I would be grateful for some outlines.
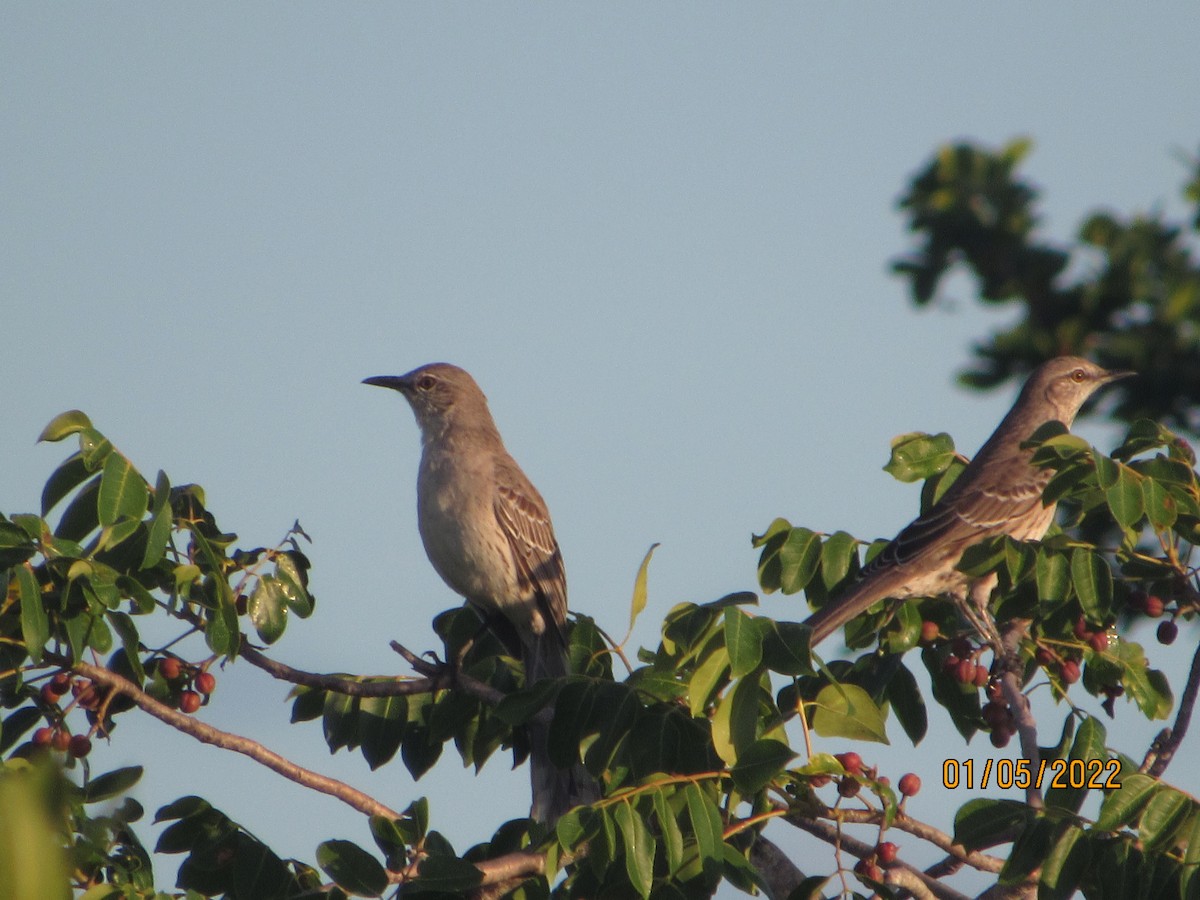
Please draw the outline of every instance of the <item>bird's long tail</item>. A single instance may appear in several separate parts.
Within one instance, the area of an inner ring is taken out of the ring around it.
[[[599,787],[580,762],[563,769],[555,765],[549,754],[549,726],[538,721],[531,721],[529,725],[532,804],[531,816],[540,823],[551,824],[573,807],[594,802],[600,798]],[[528,683],[548,678],[565,676],[568,672],[568,662],[565,648],[558,633],[542,635],[524,647],[524,659]]]

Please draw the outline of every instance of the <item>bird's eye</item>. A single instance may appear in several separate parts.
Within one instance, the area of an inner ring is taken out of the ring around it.
[[[432,376],[427,374],[419,377],[415,385],[421,390],[428,390],[432,388],[436,382],[436,379]]]
[[[1086,378],[1086,372],[1081,368],[1077,368],[1071,374],[1072,380],[1077,383],[1082,383]]]

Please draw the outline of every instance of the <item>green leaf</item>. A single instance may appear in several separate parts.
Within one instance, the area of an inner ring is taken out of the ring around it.
[[[762,634],[762,661],[772,671],[785,675],[796,675],[813,674],[809,644],[812,631],[801,624],[762,618],[755,620]]]
[[[16,569],[20,598],[21,612],[20,619],[25,648],[31,660],[36,664],[41,664],[43,650],[49,638],[49,625],[41,590],[32,570],[28,565],[21,565]]]
[[[1152,526],[1159,531],[1165,531],[1174,525],[1178,515],[1178,506],[1172,494],[1158,482],[1150,478],[1142,478],[1141,483],[1145,512]]]
[[[92,427],[91,423],[87,416],[79,410],[70,410],[56,416],[43,430],[38,437],[37,442],[57,442],[71,435]]]
[[[753,674],[736,681],[731,689],[719,700],[712,722],[712,739],[718,755],[731,766],[737,763],[740,752],[755,741],[757,734],[762,675]]]
[[[666,790],[657,790],[652,795],[654,809],[669,874],[674,874],[683,863],[683,836],[676,818],[671,809]]]
[[[145,674],[140,655],[140,639],[137,627],[129,615],[118,611],[109,611],[106,615],[113,628],[117,633],[125,650],[127,658],[139,685],[145,680]]]
[[[1159,788],[1159,782],[1151,777],[1137,772],[1122,776],[1120,790],[1109,792],[1104,799],[1094,827],[1102,831],[1113,831],[1131,824],[1143,807]]]
[[[740,678],[757,668],[762,659],[762,648],[763,636],[756,619],[751,618],[736,607],[729,607],[724,610],[725,641],[728,652],[733,678]]]
[[[112,526],[122,517],[139,519],[145,514],[149,500],[146,482],[126,457],[114,451],[108,455],[104,465],[97,502],[100,525]]]
[[[1039,599],[1043,602],[1058,604],[1066,600],[1071,583],[1070,569],[1067,557],[1044,547],[1040,547],[1037,553],[1035,565],[1035,575]]]
[[[1147,851],[1156,852],[1164,851],[1175,844],[1179,831],[1196,812],[1196,804],[1186,795],[1167,785],[1160,785],[1160,789],[1151,797],[1141,816],[1138,829],[1139,835],[1145,844]]]
[[[330,840],[322,843],[317,847],[316,858],[319,866],[340,887],[354,895],[373,897],[381,896],[388,886],[387,872],[373,856],[352,842],[344,840]]]
[[[124,793],[140,780],[144,770],[142,766],[132,766],[115,770],[89,780],[84,789],[84,803],[93,803],[114,797]]]
[[[482,879],[481,871],[465,860],[445,855],[433,855],[422,860],[418,866],[419,878],[417,883],[424,890],[440,892],[444,894],[456,894],[465,895],[467,891],[479,884]]]
[[[693,716],[702,717],[714,693],[727,678],[730,670],[730,660],[727,648],[723,646],[717,646],[707,657],[701,665],[696,668],[689,682],[688,688],[689,696],[689,707]]]
[[[247,607],[248,615],[260,638],[267,644],[274,643],[283,633],[286,627],[287,613],[286,599],[278,581],[272,575],[262,575],[248,599]]]
[[[809,582],[815,573],[820,560],[821,550],[820,538],[817,534],[806,528],[792,528],[780,549],[779,556],[781,566],[780,587],[785,594],[795,593],[803,589]]]
[[[12,523],[0,518],[0,570],[18,566],[36,554],[37,550],[36,546],[24,530]]]
[[[655,551],[660,544],[656,542],[649,548],[640,565],[636,577],[631,601],[629,626],[632,631],[638,617],[647,605],[648,595],[647,583],[649,563]]]
[[[1133,528],[1141,518],[1144,511],[1142,486],[1142,479],[1135,471],[1116,463],[1118,472],[1116,480],[1112,485],[1105,488],[1105,498],[1118,524],[1125,528]]]
[[[314,605],[305,585],[306,579],[292,554],[287,552],[281,552],[275,555],[275,573],[278,587],[287,606],[301,618],[306,618],[311,615]]]
[[[361,699],[357,733],[363,755],[373,770],[391,760],[399,748],[407,722],[407,703],[404,696],[388,697],[369,697]]]
[[[840,737],[888,744],[884,714],[864,689],[852,684],[830,684],[820,691],[815,702],[816,711],[811,718],[813,729],[821,737]]]
[[[1039,889],[1037,893],[1039,900],[1067,900],[1074,895],[1089,862],[1089,846],[1081,828],[1064,821],[1058,827],[1053,842],[1045,859],[1039,881]]]
[[[8,900],[67,900],[72,896],[69,859],[61,837],[62,816],[50,814],[55,807],[51,798],[55,786],[46,775],[39,773],[16,773],[0,770],[0,858],[0,893]]]
[[[641,816],[636,813],[629,802],[618,804],[613,812],[623,843],[626,872],[635,890],[643,898],[648,898],[653,884],[653,864],[655,852],[655,843]]]
[[[764,739],[755,742],[744,750],[731,770],[731,774],[740,792],[745,796],[755,794],[761,790],[783,771],[787,765],[797,755],[787,744],[771,739]]]
[[[1105,560],[1093,551],[1079,547],[1071,553],[1071,576],[1077,594],[1087,619],[1092,622],[1103,622],[1108,615],[1112,601],[1112,574]]]
[[[931,435],[920,431],[897,436],[891,443],[891,459],[882,468],[899,481],[912,482],[928,478],[945,470],[955,457],[953,440],[947,432]]]
[[[60,501],[85,481],[91,474],[78,452],[68,457],[48,479],[43,489],[41,500],[41,512],[43,516],[50,512]]]
[[[928,727],[928,718],[923,696],[913,673],[901,662],[887,682],[885,696],[906,734],[915,746],[924,738]]]
[[[1088,716],[1083,719],[1075,735],[1068,758],[1068,763],[1073,760],[1081,760],[1085,765],[1084,771],[1090,773],[1096,770],[1085,767],[1088,762],[1109,759],[1105,745],[1106,731],[1101,723],[1093,717]],[[1066,784],[1059,787],[1053,784],[1046,790],[1045,799],[1046,806],[1074,813],[1078,812],[1088,792],[1087,784],[1078,784],[1080,778],[1059,779]]]
[[[1009,800],[973,799],[964,804],[955,815],[954,828],[954,843],[962,845],[969,850],[976,850],[994,846],[997,842],[1009,838],[1012,833],[1020,830],[1031,822],[1035,814],[1033,810],[1022,802]]]
[[[339,694],[331,691],[326,694],[323,716],[323,727],[325,739],[332,753],[343,747],[357,744],[357,708],[358,698],[343,694]]]
[[[91,471],[96,471],[101,468],[114,449],[111,443],[104,435],[92,428],[86,428],[80,432],[79,440],[80,444],[80,452],[85,463]]]
[[[686,803],[701,862],[706,873],[720,866],[723,854],[722,847],[724,841],[722,821],[717,807],[706,797],[697,784],[689,782],[684,789]]]

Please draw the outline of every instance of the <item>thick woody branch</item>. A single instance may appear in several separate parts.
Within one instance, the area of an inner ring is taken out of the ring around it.
[[[449,677],[440,671],[434,675],[419,678],[393,677],[379,680],[363,681],[343,676],[313,673],[296,669],[266,656],[251,646],[243,644],[239,652],[244,659],[279,680],[350,696],[365,697],[380,697],[429,693],[449,687]]]
[[[1186,685],[1181,697],[1174,726],[1160,732],[1144,759],[1139,771],[1161,778],[1187,733],[1200,686],[1200,645],[1198,645],[1192,661]]]
[[[336,798],[368,816],[377,815],[393,819],[401,818],[400,814],[348,785],[300,766],[255,741],[221,730],[171,708],[149,696],[132,682],[108,669],[83,662],[74,662],[64,657],[48,654],[57,664],[67,667],[96,683],[123,695],[148,714],[203,743],[243,754],[291,781]]]
[[[1019,643],[1028,631],[1030,621],[1026,619],[1015,619],[1005,624],[1002,636],[1002,654],[1000,665],[999,683],[1012,715],[1016,726],[1023,757],[1028,760],[1031,770],[1038,771],[1041,762],[1036,721],[1033,716],[1031,705],[1022,690],[1017,670]],[[1041,789],[1036,779],[1031,779],[1026,791],[1026,802],[1033,809],[1041,809],[1043,805]]]

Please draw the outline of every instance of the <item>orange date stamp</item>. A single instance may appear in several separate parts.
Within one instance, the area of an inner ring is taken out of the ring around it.
[[[972,759],[959,760],[946,759],[943,764],[942,782],[944,787],[951,790],[995,787],[1001,789],[1055,788],[1060,789],[1120,789],[1120,763],[1117,759],[1105,760],[1095,759],[1041,760],[1036,768],[1026,759],[1003,759],[995,760],[988,758],[979,765]]]

